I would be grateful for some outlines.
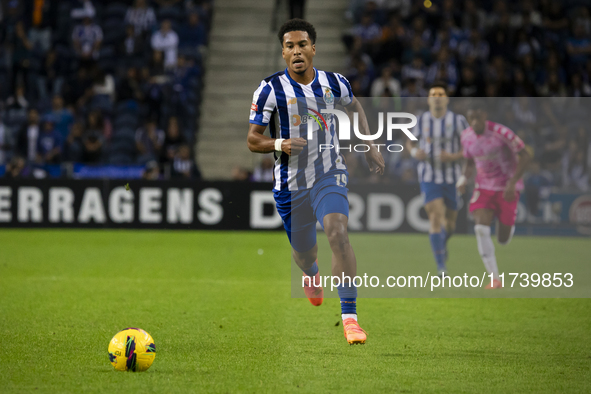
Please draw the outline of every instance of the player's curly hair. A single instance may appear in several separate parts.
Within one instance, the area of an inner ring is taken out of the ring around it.
[[[307,32],[312,44],[315,44],[316,38],[316,32],[314,26],[310,23],[302,19],[294,18],[284,23],[279,30],[278,35],[278,39],[283,47],[283,39],[285,34],[289,32],[296,31],[303,31]]]

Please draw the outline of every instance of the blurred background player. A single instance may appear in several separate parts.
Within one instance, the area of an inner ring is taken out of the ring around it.
[[[469,211],[473,214],[475,222],[475,231],[479,253],[488,272],[493,274],[493,280],[486,288],[501,288],[501,283],[498,278],[498,270],[495,253],[495,249],[491,236],[491,225],[495,215],[498,219],[498,228],[497,239],[500,245],[507,245],[510,241],[515,229],[514,225],[517,213],[517,206],[519,199],[519,193],[523,188],[522,177],[531,159],[530,155],[525,148],[524,142],[515,133],[505,126],[488,120],[485,104],[477,101],[467,113],[470,127],[463,131],[461,138],[463,153],[467,160],[463,174],[458,181],[459,192],[464,193],[467,180],[472,176],[474,168],[476,168],[475,188],[470,202]]]
[[[418,117],[418,121],[414,131],[418,141],[407,141],[407,147],[413,157],[419,160],[418,173],[421,191],[424,198],[424,206],[430,222],[429,236],[439,275],[446,273],[447,247],[447,242],[455,230],[458,206],[456,184],[461,175],[460,161],[463,157],[462,148],[460,139],[461,133],[468,125],[464,116],[448,110],[449,99],[447,92],[447,85],[443,82],[436,82],[431,87],[428,94],[428,100],[429,110]]]
[[[326,149],[319,152],[319,141],[332,141],[336,147],[338,142],[333,121],[329,119],[332,127],[315,127],[314,138],[308,141],[301,136],[307,135],[308,127],[304,123],[299,127],[291,120],[300,118],[300,110],[320,112],[322,108],[332,109],[337,102],[346,107],[348,113],[359,112],[364,135],[369,133],[367,122],[363,109],[353,94],[349,82],[340,74],[318,70],[313,67],[315,52],[316,31],[310,23],[300,19],[292,19],[281,27],[278,34],[287,68],[263,80],[254,95],[250,113],[250,124],[247,140],[248,147],[252,152],[265,153],[275,152],[276,159],[274,171],[274,195],[278,212],[281,216],[291,244],[293,257],[304,273],[304,290],[311,303],[317,306],[321,304],[323,295],[317,262],[316,221],[320,222],[327,236],[332,252],[332,275],[340,277],[344,275],[353,278],[356,274],[356,258],[349,241],[347,230],[349,207],[346,188],[348,175],[343,159],[337,150]],[[338,287],[345,336],[349,344],[365,344],[366,335],[357,322],[356,302],[357,290],[350,282]],[[382,155],[373,147],[365,154],[371,172],[383,174],[385,165]],[[316,100],[303,100],[309,108],[299,107],[297,98],[316,98]],[[270,124],[270,138],[262,134]]]

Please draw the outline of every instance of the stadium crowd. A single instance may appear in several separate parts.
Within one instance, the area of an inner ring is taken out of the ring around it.
[[[49,166],[67,162],[113,164],[149,164],[145,176],[152,179],[160,177],[164,170],[172,177],[200,177],[192,152],[198,125],[203,66],[212,14],[212,0],[137,0],[133,1],[85,0],[0,0],[0,166],[6,164],[6,176],[40,175]]]
[[[491,115],[499,122],[506,121],[528,145],[536,157],[526,178],[529,187],[542,189],[552,187],[580,191],[588,191],[591,154],[589,123],[584,115],[591,99],[580,99],[591,96],[591,1],[527,0],[516,2],[501,0],[449,0],[433,1],[428,9],[423,0],[352,0],[347,14],[353,26],[344,36],[348,57],[345,73],[356,97],[425,97],[430,83],[443,80],[448,86],[453,105],[466,97],[487,97],[496,109]],[[415,160],[404,154],[390,155],[389,172],[391,176],[381,181],[417,182]],[[347,162],[353,177],[363,179],[364,165],[360,155],[349,155]]]

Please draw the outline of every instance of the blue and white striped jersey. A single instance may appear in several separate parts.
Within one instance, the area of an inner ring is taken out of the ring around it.
[[[460,139],[462,131],[468,127],[468,123],[463,115],[457,114],[449,110],[442,118],[434,118],[429,110],[420,116],[412,133],[419,139],[419,148],[423,150],[427,153],[427,159],[419,163],[418,168],[418,176],[420,182],[430,182],[438,184],[456,184],[457,180],[461,175],[461,166],[459,161],[443,163],[438,159],[442,150],[444,150],[449,153],[458,153],[461,149],[461,144]]]
[[[322,115],[326,122],[317,122],[311,115],[317,116],[322,109],[333,109],[337,103],[347,107],[352,101],[353,96],[350,85],[346,78],[339,74],[315,69],[316,77],[309,85],[300,84],[293,80],[286,69],[263,80],[254,94],[250,112],[250,123],[265,126],[269,125],[271,137],[287,139],[300,137],[306,139],[308,144],[300,154],[292,156],[275,153],[274,182],[274,191],[287,190],[292,191],[309,189],[324,174],[332,170],[347,170],[343,159],[336,149],[339,145],[335,119],[331,116]],[[308,140],[308,123],[312,124],[313,139]],[[320,152],[320,144],[331,144],[334,149],[324,149]]]

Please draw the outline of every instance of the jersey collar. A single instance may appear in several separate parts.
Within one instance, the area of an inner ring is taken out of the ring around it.
[[[290,75],[289,76],[288,68],[286,68],[284,72],[287,77],[290,81],[290,82],[302,85],[303,86],[310,86],[315,83],[318,79],[318,71],[314,66],[313,68],[315,72],[315,77],[312,82],[306,85],[302,84],[299,83],[292,79]]]

